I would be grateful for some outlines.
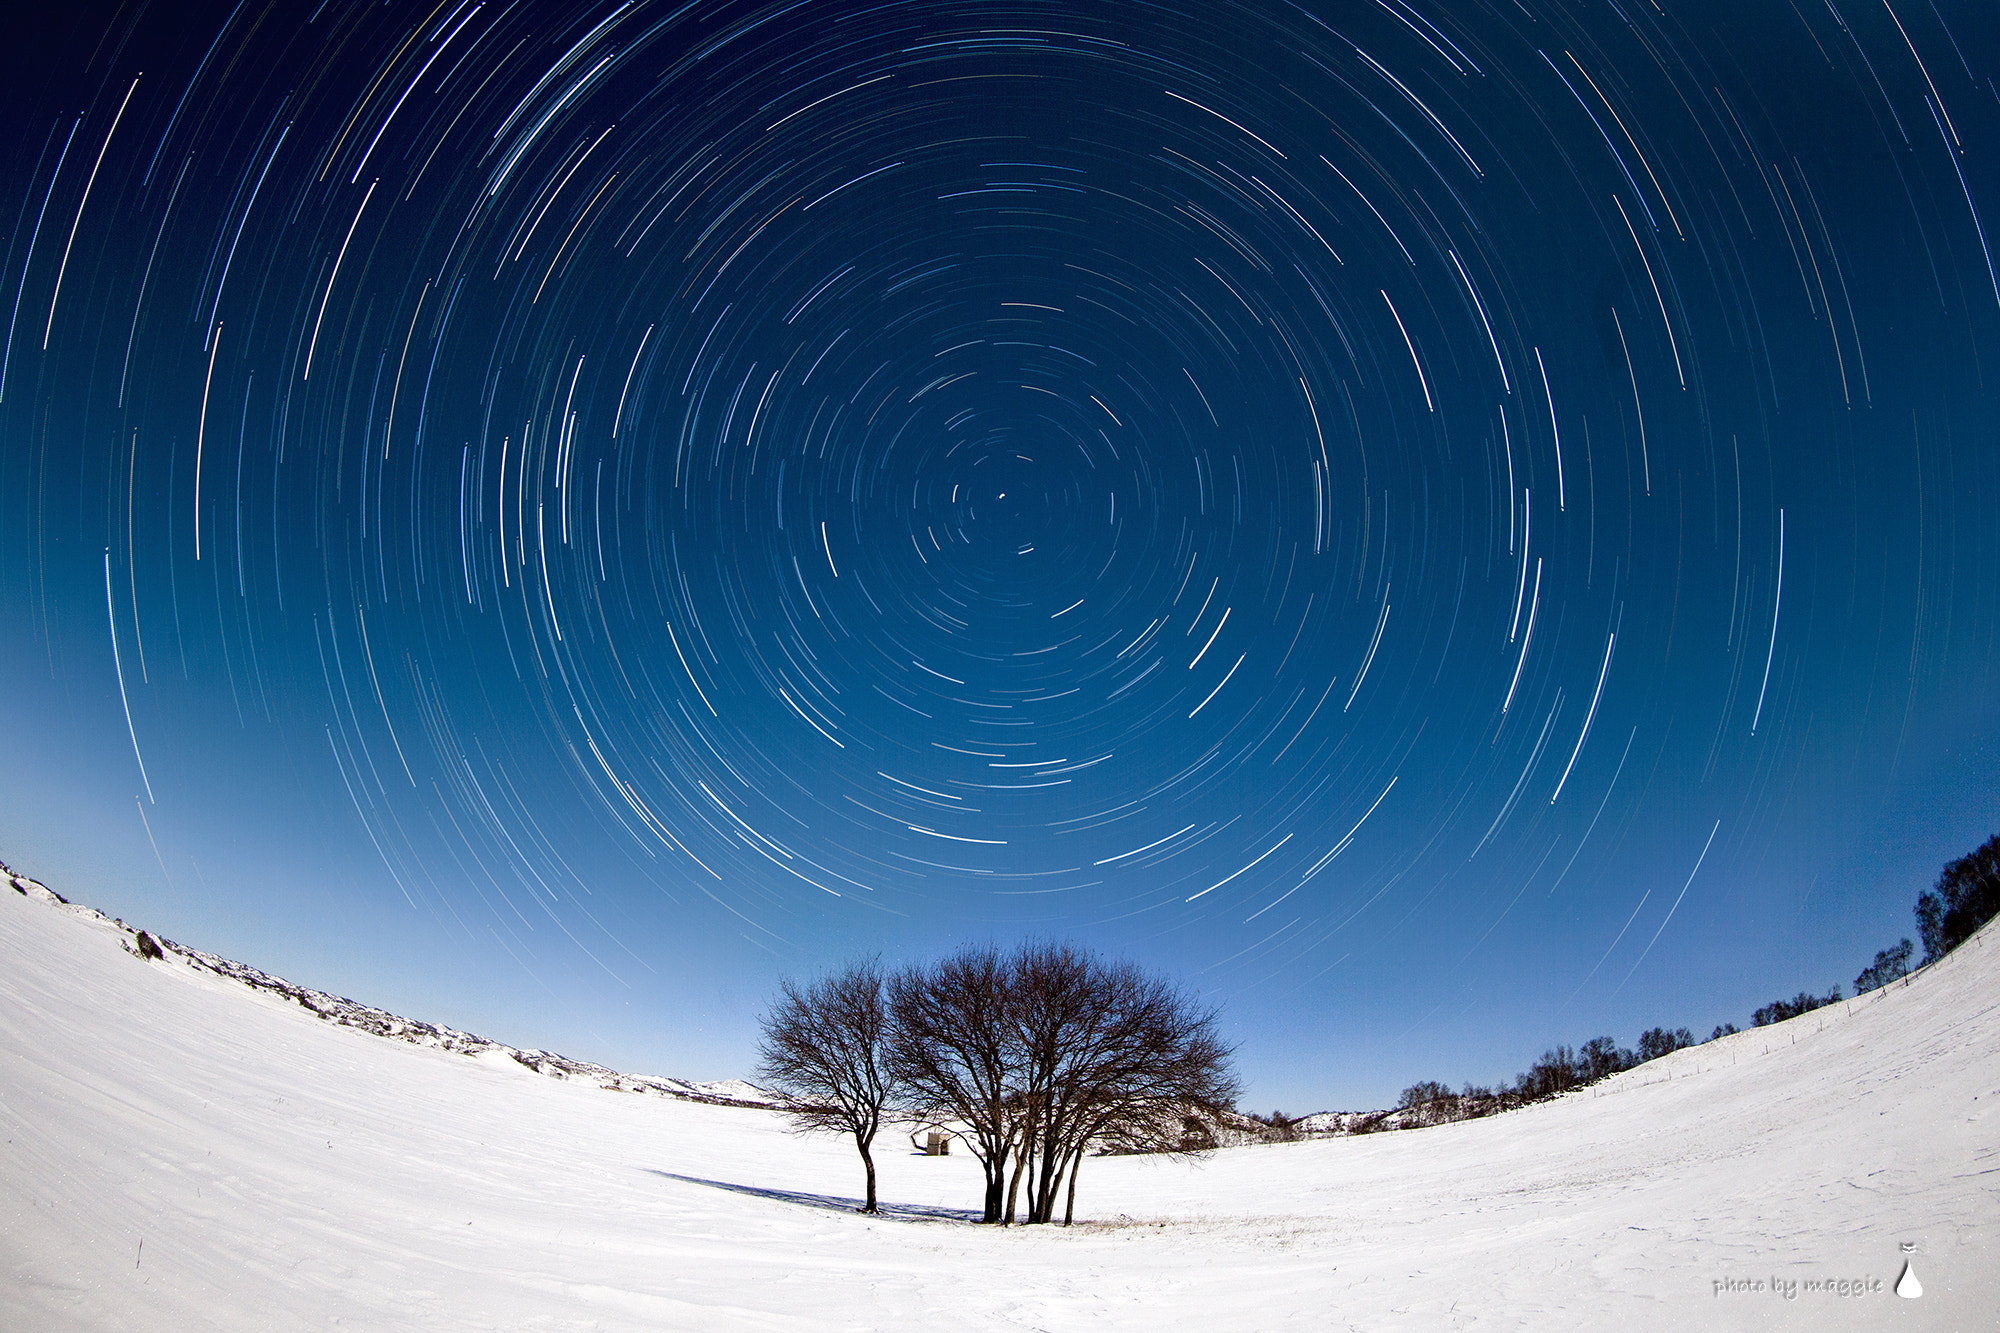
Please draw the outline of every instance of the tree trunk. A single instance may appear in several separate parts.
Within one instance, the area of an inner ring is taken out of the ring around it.
[[[866,1169],[866,1197],[862,1212],[872,1214],[878,1212],[876,1170],[870,1151],[870,1140],[857,1134],[856,1139],[858,1148]]]
[[[1058,1191],[1062,1188],[1070,1156],[1065,1153],[1056,1169],[1050,1173],[1045,1181],[1040,1202],[1040,1214],[1037,1220],[1043,1223],[1052,1223],[1054,1205]]]
[[[1084,1147],[1080,1144],[1070,1163],[1064,1226],[1068,1227],[1072,1224],[1077,1176],[1080,1170],[1080,1165]]]
[[[1052,1221],[1055,1196],[1062,1183],[1063,1169],[1069,1155],[1063,1151],[1059,1136],[1052,1127],[1044,1148],[1038,1187],[1031,1185],[1031,1194],[1034,1204],[1031,1221],[1045,1224]]]
[[[1032,1162],[1032,1153],[1024,1149],[1017,1158],[1007,1194],[1006,1205],[1003,1224],[1012,1225],[1015,1219],[1018,1193],[1024,1171],[1029,1170]],[[1030,1204],[1030,1219],[1032,1222],[1033,1201],[1031,1193]]]
[[[1024,1175],[1028,1184],[1028,1221],[1034,1222],[1037,1203],[1035,1190],[1037,1131],[1039,1117],[1031,1105],[1024,1113],[1017,1130],[1019,1136],[1016,1165],[1010,1182],[1005,1217],[1006,1224],[1012,1225],[1016,1219],[1019,1191]]]
[[[982,1223],[995,1224],[1001,1221],[1005,1192],[1007,1147],[1002,1143],[983,1164],[986,1169],[986,1185]]]

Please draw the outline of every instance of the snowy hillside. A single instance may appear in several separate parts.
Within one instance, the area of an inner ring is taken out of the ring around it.
[[[195,950],[159,936],[146,936],[163,956],[295,1003],[321,1019],[384,1038],[469,1056],[509,1058],[531,1071],[557,1079],[585,1078],[608,1090],[640,1092],[725,1105],[769,1106],[772,1098],[743,1080],[696,1082],[656,1076],[634,1076],[543,1050],[516,1048],[452,1028],[410,1019],[330,993],[303,987],[243,963]],[[88,907],[71,903],[43,884],[0,867],[0,879],[26,897],[52,904],[81,919],[111,925],[130,938],[124,947],[135,956],[143,955],[137,931]]]
[[[0,1329],[1032,1329],[1847,1328],[1994,1329],[2000,1299],[2000,938],[1992,930],[1904,985],[1659,1059],[1574,1095],[1497,1117],[1423,1130],[1229,1149],[1193,1165],[1124,1157],[1085,1163],[1074,1230],[967,1226],[979,1190],[976,1163],[878,1142],[885,1219],[851,1213],[861,1178],[851,1147],[788,1135],[773,1112],[707,1103],[738,1089],[626,1076],[416,1023],[387,1042],[372,1033],[399,1019],[178,948],[144,961],[128,928],[36,892],[0,892]],[[1894,1296],[1909,1243],[1922,1297]]]

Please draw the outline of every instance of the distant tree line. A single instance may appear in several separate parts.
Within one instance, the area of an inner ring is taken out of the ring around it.
[[[982,1167],[984,1223],[1051,1222],[1059,1195],[1070,1225],[1081,1162],[1091,1152],[1197,1153],[1215,1145],[1204,1123],[1229,1111],[1239,1090],[1212,1010],[1160,977],[1064,943],[1029,943],[1004,953],[993,946],[967,947],[941,960],[884,974],[877,962],[856,963],[807,985],[784,979],[779,997],[763,1018],[758,1076],[788,1099],[783,1109],[800,1132],[836,1132],[852,1138],[866,1170],[865,1213],[878,1211],[872,1141],[888,1122],[947,1135],[964,1144]]]
[[[1485,1116],[1571,1091],[1695,1043],[1688,1029],[1653,1028],[1641,1034],[1635,1051],[1620,1048],[1613,1037],[1599,1036],[1574,1049],[1563,1044],[1550,1049],[1510,1083],[1487,1088],[1466,1083],[1457,1093],[1439,1081],[1421,1081],[1404,1089],[1393,1112],[1380,1112],[1357,1123],[1356,1130],[1417,1127]],[[1994,835],[1974,851],[1945,865],[1933,888],[1921,894],[1914,907],[1927,965],[1940,960],[2000,912],[2000,835]],[[1914,945],[1906,938],[1880,952],[1853,982],[1857,997],[1908,975]],[[1824,997],[1807,991],[1759,1007],[1752,1015],[1753,1027],[1768,1026],[1843,1000],[1842,989],[1836,984]],[[1261,1121],[1288,1138],[1295,1136],[1292,1122],[1278,1114]],[[1732,1022],[1716,1026],[1708,1041],[1739,1032]]]
[[[1994,835],[1973,851],[1945,865],[1932,888],[1920,894],[1913,909],[1924,950],[1923,965],[1934,964],[1971,937],[2000,911],[2000,835]],[[1871,964],[1854,978],[1854,989],[1857,997],[1908,976],[1914,945],[1906,936],[1890,947],[1877,952]],[[1842,998],[1837,985],[1824,999],[1802,992],[1790,1001],[1779,1000],[1756,1011],[1754,1022],[1760,1026],[1792,1017]]]
[[[1754,1011],[1752,1016],[1753,1026],[1762,1027],[1793,1018],[1821,1007],[1839,1002],[1843,998],[1840,985],[1835,985],[1824,998],[1803,990],[1790,999],[1779,999],[1761,1007]]]
[[[1656,1027],[1641,1033],[1636,1049],[1622,1048],[1612,1036],[1599,1036],[1577,1046],[1559,1045],[1551,1048],[1511,1082],[1489,1087],[1466,1083],[1457,1093],[1439,1081],[1424,1081],[1411,1085],[1400,1094],[1393,1119],[1386,1114],[1373,1126],[1364,1120],[1356,1130],[1396,1127],[1408,1128],[1478,1118],[1561,1095],[1696,1043],[1689,1029]]]

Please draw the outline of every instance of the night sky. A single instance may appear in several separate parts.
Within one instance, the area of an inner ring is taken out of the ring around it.
[[[7,24],[0,369],[0,857],[75,897],[187,943],[407,1013],[644,1072],[740,1076],[775,979],[875,953],[891,965],[971,941],[1063,936],[1170,973],[1221,1005],[1256,1107],[1378,1106],[1415,1079],[1503,1079],[1553,1042],[1738,1021],[1767,999],[1850,979],[1899,935],[1940,864],[2000,829],[2000,394],[2000,24],[1983,2],[1107,4],[162,3]]]

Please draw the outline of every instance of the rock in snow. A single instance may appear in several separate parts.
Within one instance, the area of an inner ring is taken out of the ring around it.
[[[0,914],[0,1329],[1151,1329],[1994,1328],[2000,1303],[2000,935],[1990,929],[1940,963],[1867,997],[1678,1052],[1569,1096],[1499,1116],[1415,1131],[1225,1149],[1195,1164],[1126,1157],[1085,1162],[1074,1229],[967,1226],[979,1187],[972,1158],[915,1156],[893,1132],[876,1142],[886,1217],[856,1216],[861,1171],[849,1144],[790,1135],[747,1084],[643,1079],[410,1021],[160,940],[162,960],[142,960],[131,930],[17,877]]]

